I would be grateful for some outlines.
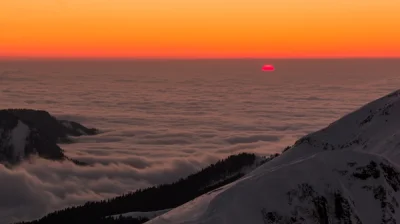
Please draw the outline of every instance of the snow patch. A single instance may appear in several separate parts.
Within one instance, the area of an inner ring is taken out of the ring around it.
[[[139,218],[145,218],[152,219],[165,213],[171,210],[172,209],[166,209],[162,210],[147,212],[130,212],[121,214],[113,215],[110,217],[118,218],[120,216],[126,217]]]
[[[24,157],[25,153],[25,150],[26,140],[30,133],[30,130],[28,126],[22,122],[23,121],[18,120],[18,124],[16,126],[11,132],[10,144],[13,146],[13,151],[15,159],[16,158],[20,158]]]
[[[70,122],[68,121],[62,121],[61,123],[65,128],[70,129],[72,130],[73,128]]]
[[[177,224],[180,223],[184,224],[189,223],[197,223],[198,220],[206,221],[202,219],[208,216],[207,212],[209,212],[210,203],[220,194],[226,191],[226,190],[247,179],[248,178],[243,178],[236,181],[226,185],[222,187],[209,192],[193,200],[188,202],[181,206],[155,218],[145,224],[156,224],[154,223],[161,224],[173,223]],[[212,210],[211,213],[215,213],[215,210]]]
[[[84,130],[80,128],[76,127],[74,127],[73,122],[67,121],[61,121],[61,123],[63,126],[71,131],[75,131],[74,130],[78,132],[79,134],[84,135],[88,135],[88,133]]]

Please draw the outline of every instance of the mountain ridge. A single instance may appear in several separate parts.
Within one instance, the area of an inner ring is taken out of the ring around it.
[[[48,112],[43,110],[25,109],[6,109],[4,110],[14,115],[20,119],[25,123],[36,128],[50,140],[56,143],[70,143],[73,141],[68,137],[72,136],[77,137],[84,135],[95,135],[99,133],[99,130],[94,128],[88,128],[76,122],[72,121],[64,120],[60,120],[53,116]]]
[[[400,117],[400,89],[369,103],[333,122],[326,127],[302,137],[291,146],[286,148],[281,154],[266,159],[246,173],[226,179],[217,185],[179,201],[172,197],[173,194],[185,197],[184,189],[190,191],[199,187],[195,180],[193,185],[186,185],[164,186],[165,191],[139,190],[136,197],[118,197],[121,201],[115,200],[113,207],[121,207],[113,212],[105,206],[103,211],[95,201],[85,205],[54,212],[36,221],[23,223],[39,224],[46,223],[86,223],[96,221],[96,223],[137,223],[156,224],[172,223],[177,224],[215,224],[222,223],[239,224],[246,223],[263,224],[332,223],[355,224],[392,224],[400,222],[400,170],[399,166],[400,156],[397,152],[400,148]],[[116,218],[106,216],[132,212],[157,211],[161,209],[171,209],[151,220],[124,217]],[[141,203],[143,199],[148,205],[130,206],[134,204]],[[178,206],[160,206],[161,203]],[[93,214],[83,212],[92,210]],[[248,161],[245,156],[243,161]],[[145,192],[149,192],[145,198]]]
[[[117,217],[121,214],[134,210],[143,212],[168,209],[178,206],[203,194],[218,188],[234,181],[246,174],[242,172],[247,172],[264,163],[274,158],[275,155],[267,158],[260,158],[253,154],[244,153],[230,156],[206,167],[196,173],[180,179],[170,184],[163,184],[127,193],[117,197],[100,201],[93,201],[85,203],[84,205],[71,207],[50,213],[38,220],[26,222],[21,222],[18,224],[29,224],[56,223],[62,224],[77,223],[96,223],[100,224],[107,223],[142,223],[148,220],[141,217],[132,218],[126,217]]]
[[[71,143],[68,136],[93,135],[98,133],[98,129],[89,129],[78,123],[70,121],[60,121],[45,111],[25,109],[8,109],[4,110],[0,110],[0,162],[10,166],[14,165],[34,155],[51,160],[70,160],[79,165],[84,165],[84,163],[66,157],[63,150],[58,145],[58,143]],[[68,122],[68,127],[64,127],[66,122]]]
[[[273,223],[355,223],[359,224],[396,223],[400,220],[399,200],[400,172],[398,168],[400,139],[397,134],[400,129],[400,120],[396,115],[400,114],[400,91],[398,90],[373,101],[346,115],[322,129],[307,135],[297,141],[276,158],[264,164],[237,181],[223,187],[213,196],[205,194],[158,217],[145,223],[148,224],[161,224],[166,223],[183,224],[252,223],[256,224]]]

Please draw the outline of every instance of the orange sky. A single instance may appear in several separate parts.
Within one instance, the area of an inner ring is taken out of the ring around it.
[[[209,57],[213,58],[224,57],[400,57],[400,0],[394,0],[4,0],[0,1],[0,57],[149,57],[176,58]]]

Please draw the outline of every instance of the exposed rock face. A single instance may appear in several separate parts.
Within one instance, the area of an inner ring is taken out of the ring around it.
[[[337,179],[342,185],[338,186],[332,181],[323,180],[318,184],[305,182],[299,184],[287,193],[282,199],[286,201],[289,209],[282,213],[276,211],[272,208],[267,209],[263,208],[261,212],[265,223],[280,223],[289,224],[301,222],[306,223],[352,223],[356,224],[367,223],[395,223],[398,218],[399,206],[399,200],[400,174],[396,168],[388,161],[380,158],[372,158],[369,162],[359,165],[355,162],[349,162],[343,170],[331,169],[341,175]],[[371,221],[367,216],[368,211],[373,211],[374,217]],[[362,205],[364,200],[370,204],[368,205]]]
[[[97,133],[97,129],[89,129],[78,123],[70,121],[59,121],[45,111],[41,111],[22,109],[10,109],[6,110],[0,110],[0,163],[13,164],[17,163],[27,158],[33,154],[46,159],[57,160],[69,159],[64,154],[62,149],[56,143],[61,143],[70,142],[67,136],[93,135]],[[78,161],[72,161],[78,164],[83,165]]]

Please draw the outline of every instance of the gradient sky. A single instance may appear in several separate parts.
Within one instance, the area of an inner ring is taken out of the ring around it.
[[[394,0],[228,0],[10,0],[1,0],[0,5],[0,57],[160,57],[164,58],[219,57],[400,57],[400,0]]]

